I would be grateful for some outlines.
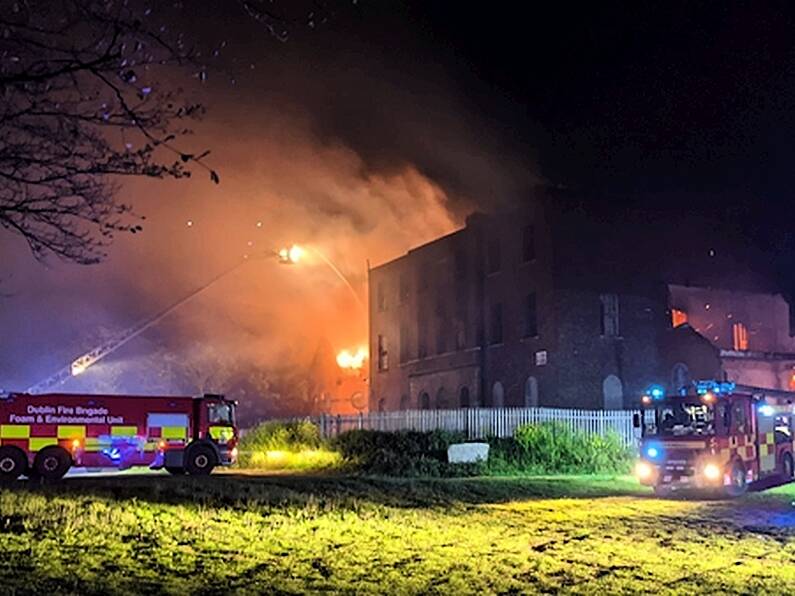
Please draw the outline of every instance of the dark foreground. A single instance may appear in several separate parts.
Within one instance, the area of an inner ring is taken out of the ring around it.
[[[656,499],[628,478],[582,477],[433,480],[387,480],[330,477],[259,476],[230,473],[199,479],[141,475],[110,478],[71,478],[56,486],[33,486],[21,482],[0,491],[0,593],[296,593],[510,593],[565,592],[597,594],[646,592],[795,594],[795,485],[788,485],[732,501]]]

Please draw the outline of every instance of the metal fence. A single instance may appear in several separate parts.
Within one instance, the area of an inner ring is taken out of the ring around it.
[[[574,430],[603,435],[610,431],[616,433],[627,446],[635,446],[640,435],[639,430],[634,428],[632,411],[613,411],[543,408],[481,408],[475,409],[436,410],[409,410],[389,412],[373,412],[355,415],[324,415],[316,420],[323,438],[332,437],[349,430],[358,429],[389,431],[408,430],[427,431],[440,429],[465,433],[468,439],[480,439],[488,436],[511,437],[518,426],[529,423],[558,422]]]

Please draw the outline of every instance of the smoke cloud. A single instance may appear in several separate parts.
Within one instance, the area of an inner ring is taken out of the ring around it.
[[[487,120],[466,99],[442,65],[422,66],[395,53],[362,52],[361,42],[346,32],[329,32],[284,45],[265,39],[262,48],[241,48],[230,60],[231,67],[200,92],[210,112],[198,129],[194,144],[212,149],[210,160],[221,175],[221,185],[212,185],[200,171],[189,181],[124,180],[120,197],[146,218],[142,235],[118,238],[106,262],[89,268],[53,262],[45,266],[35,262],[19,238],[0,233],[2,291],[9,295],[0,299],[0,388],[19,390],[43,378],[118,331],[154,314],[249,254],[249,261],[80,377],[68,381],[62,389],[137,392],[220,391],[253,400],[282,402],[275,410],[286,411],[308,381],[303,373],[324,344],[336,351],[366,344],[366,313],[357,300],[366,301],[367,262],[376,265],[456,228],[475,205],[513,200],[537,179],[504,132],[492,133]],[[287,267],[267,254],[293,243],[310,247],[303,262]],[[330,260],[351,285],[345,284],[323,258]],[[252,25],[232,23],[237,33]]]

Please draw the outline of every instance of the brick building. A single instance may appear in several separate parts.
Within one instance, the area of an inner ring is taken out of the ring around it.
[[[693,379],[724,378],[742,385],[795,390],[795,342],[791,330],[792,311],[766,267],[770,260],[747,244],[741,230],[722,226],[717,220],[687,214],[641,211],[597,212],[590,201],[546,193],[538,192],[524,208],[505,213],[471,215],[462,229],[413,250],[370,271],[370,410],[488,406],[540,406],[614,409],[633,406],[650,383],[663,384],[673,391]]]
[[[795,339],[792,335],[790,306],[782,295],[775,293],[755,292],[675,285],[670,285],[669,290],[673,329],[661,348],[663,367],[670,372],[669,385],[674,391],[695,378],[722,378],[742,385],[783,390],[795,390]]]
[[[560,208],[543,196],[523,209],[496,215],[475,214],[467,219],[465,228],[411,251],[370,271],[370,410],[488,406],[544,406],[616,409],[635,402],[638,395],[661,375],[656,339],[671,327],[666,287],[647,274],[648,259],[627,259],[627,246],[633,243],[632,233],[624,234],[620,243],[611,234],[612,224],[574,207]]]

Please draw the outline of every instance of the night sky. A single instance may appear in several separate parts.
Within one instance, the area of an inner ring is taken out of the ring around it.
[[[142,235],[118,238],[105,263],[87,268],[57,262],[36,263],[19,239],[0,232],[3,288],[0,333],[18,339],[14,350],[0,353],[0,382],[17,388],[55,370],[105,335],[157,310],[255,247],[274,248],[293,241],[314,243],[338,265],[362,294],[367,259],[375,265],[457,227],[469,211],[505,206],[526,200],[535,185],[545,184],[581,195],[620,225],[625,210],[643,208],[716,223],[705,234],[726,234],[763,252],[759,265],[774,267],[783,290],[795,291],[789,272],[795,251],[788,221],[795,213],[790,196],[795,126],[795,61],[792,11],[773,3],[560,3],[521,11],[509,4],[400,2],[331,2],[326,21],[291,25],[289,40],[280,43],[243,14],[236,3],[191,3],[190,10],[154,14],[210,52],[226,42],[204,85],[188,84],[185,90],[207,105],[208,113],[192,142],[212,150],[210,162],[222,177],[217,188],[201,176],[182,182],[132,181],[121,192],[147,220]],[[307,362],[324,339],[337,351],[363,342],[366,318],[352,306],[347,290],[318,265],[302,276],[263,266],[235,277],[115,356],[117,362],[137,362],[154,346],[164,346],[188,360],[196,350],[214,348],[263,368],[274,361]],[[671,229],[671,241],[688,244]]]

